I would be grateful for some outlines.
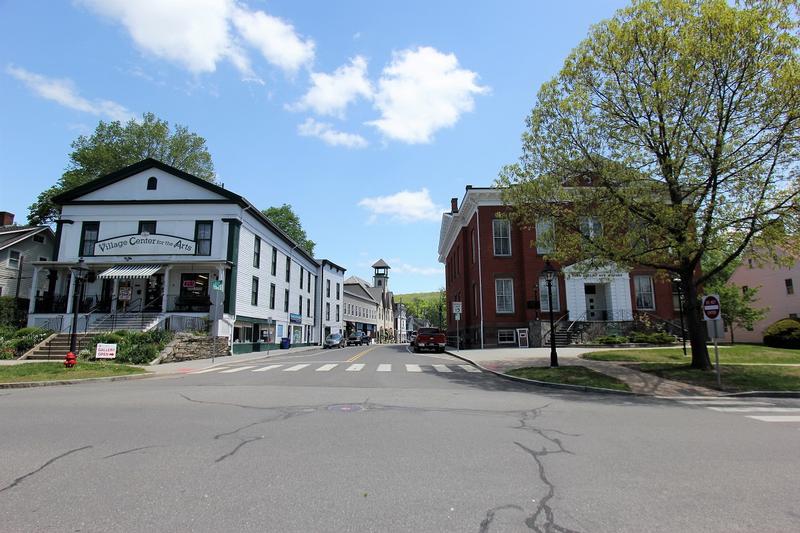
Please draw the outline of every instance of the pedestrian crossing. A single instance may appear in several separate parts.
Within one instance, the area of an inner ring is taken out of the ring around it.
[[[207,368],[190,372],[188,374],[203,374],[210,373],[227,374],[245,372],[263,373],[268,372],[300,372],[304,371],[323,372],[345,371],[350,372],[372,371],[385,373],[390,372],[421,373],[425,372],[438,373],[452,373],[456,372],[475,373],[483,372],[474,366],[466,364],[455,364],[451,365],[437,364],[404,364],[382,363],[375,365],[370,365],[363,363],[303,363],[299,364],[289,363],[276,363],[263,366],[254,365],[230,367],[223,366]]]
[[[681,404],[708,409],[717,412],[733,414],[761,422],[774,423],[800,423],[800,406],[796,407],[779,406],[772,402],[761,399],[755,400],[744,398],[719,397],[715,398],[703,397],[686,397],[676,400]]]

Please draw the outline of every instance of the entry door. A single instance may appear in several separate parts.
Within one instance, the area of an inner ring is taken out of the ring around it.
[[[598,320],[600,315],[597,306],[597,286],[593,284],[586,284],[585,287],[586,315],[586,320]]]
[[[163,291],[163,274],[157,273],[150,277],[147,281],[146,294],[145,301],[146,307],[145,311],[161,311]]]

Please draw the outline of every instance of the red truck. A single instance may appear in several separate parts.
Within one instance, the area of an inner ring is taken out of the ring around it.
[[[440,353],[445,352],[446,342],[446,335],[437,328],[419,328],[416,338],[413,342],[413,348],[415,353],[419,352],[423,349],[433,350]]]

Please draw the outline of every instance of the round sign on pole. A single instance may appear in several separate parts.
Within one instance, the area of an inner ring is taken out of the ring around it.
[[[719,296],[713,294],[704,297],[702,301],[702,307],[704,318],[704,320],[719,320],[721,317],[721,306]]]

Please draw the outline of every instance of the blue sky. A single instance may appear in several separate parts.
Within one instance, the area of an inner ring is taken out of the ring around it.
[[[3,192],[0,210],[12,211],[22,223],[37,194],[57,181],[67,163],[71,140],[93,130],[99,120],[126,119],[150,111],[173,124],[180,124],[205,137],[220,181],[261,208],[291,203],[317,247],[316,254],[348,268],[348,273],[371,279],[370,265],[381,256],[391,265],[390,287],[397,293],[434,290],[444,285],[444,267],[436,261],[440,219],[452,196],[462,198],[465,185],[490,185],[502,166],[517,159],[525,118],[533,105],[539,86],[557,72],[567,54],[585,37],[588,29],[627,3],[621,0],[529,1],[480,2],[476,1],[334,2],[199,0],[76,0],[72,2],[0,0],[0,178]]]

